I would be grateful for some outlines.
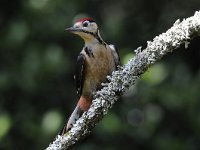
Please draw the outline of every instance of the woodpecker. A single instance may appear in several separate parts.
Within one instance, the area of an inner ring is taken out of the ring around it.
[[[117,69],[120,64],[120,60],[118,52],[114,45],[109,45],[101,38],[99,30],[97,25],[95,21],[89,18],[84,18],[79,20],[71,27],[66,29],[66,30],[79,36],[84,40],[85,44],[77,59],[75,74],[74,76],[77,93],[79,99],[76,107],[70,117],[67,123],[63,129],[60,134],[62,135],[66,133],[73,125],[76,121],[83,113],[83,112],[88,110],[92,102],[93,98],[93,93],[101,88],[101,83],[106,81],[106,76],[111,74],[115,70]]]

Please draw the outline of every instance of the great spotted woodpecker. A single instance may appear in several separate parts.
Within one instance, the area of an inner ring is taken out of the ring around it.
[[[93,98],[93,92],[101,88],[101,83],[106,81],[106,76],[111,74],[115,70],[116,70],[118,65],[120,65],[120,59],[117,50],[114,45],[109,45],[103,41],[100,35],[98,27],[94,20],[89,18],[86,18],[79,20],[72,27],[65,29],[70,32],[78,35],[84,40],[85,44],[77,59],[76,69],[74,77],[75,79],[76,88],[79,100],[76,107],[70,117],[67,123],[61,132],[62,135],[66,133],[73,125],[76,121],[81,116],[83,112],[88,110],[92,102]]]

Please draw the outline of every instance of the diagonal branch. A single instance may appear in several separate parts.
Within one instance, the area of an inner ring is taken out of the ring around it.
[[[103,88],[95,93],[95,98],[89,110],[83,114],[81,118],[75,123],[73,127],[68,133],[63,136],[58,135],[53,143],[52,142],[46,150],[60,150],[67,149],[71,147],[78,142],[83,138],[88,135],[95,126],[103,117],[113,105],[117,100],[119,96],[123,94],[128,90],[130,86],[134,85],[136,80],[153,64],[160,59],[169,52],[171,52],[176,49],[182,44],[185,44],[186,49],[189,43],[192,39],[200,34],[200,11],[198,11],[191,17],[183,20],[182,22],[178,19],[171,28],[167,31],[154,38],[153,41],[147,41],[147,48],[141,51],[141,47],[135,50],[136,56],[132,59],[124,66],[117,71],[113,72],[111,77],[108,77],[110,83],[103,84]]]

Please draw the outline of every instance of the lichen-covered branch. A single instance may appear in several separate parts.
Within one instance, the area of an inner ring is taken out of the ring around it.
[[[200,35],[200,10],[191,17],[183,20],[184,21],[177,20],[174,24],[169,30],[154,38],[153,41],[147,41],[147,48],[142,51],[140,47],[136,51],[136,56],[128,62],[125,66],[121,67],[118,71],[113,72],[112,76],[108,78],[110,82],[105,84],[103,84],[103,88],[98,92],[94,93],[95,97],[91,106],[89,110],[83,114],[81,118],[75,123],[73,127],[68,133],[63,136],[58,135],[53,143],[52,142],[46,150],[59,150],[68,149],[90,133],[94,126],[97,124],[113,105],[117,100],[120,95],[124,93],[128,90],[130,86],[134,85],[135,81],[153,64],[160,59],[166,54],[178,48],[181,44],[185,44],[186,49],[189,42],[194,37]]]

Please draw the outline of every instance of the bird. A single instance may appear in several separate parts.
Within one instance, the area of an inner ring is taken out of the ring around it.
[[[100,34],[99,29],[97,23],[93,19],[89,18],[83,18],[76,21],[72,27],[66,29],[66,31],[70,32],[79,36],[84,40],[84,46],[78,56],[77,59],[74,78],[75,80],[75,84],[78,97],[78,102],[75,108],[64,127],[60,133],[62,135],[69,131],[73,126],[73,124],[82,116],[83,112],[87,111],[92,103],[93,97],[93,93],[102,88],[101,83],[106,82],[107,80],[107,75],[111,75],[112,72],[118,69],[118,66],[120,66],[120,59],[119,54],[117,49],[114,45],[104,42]]]

